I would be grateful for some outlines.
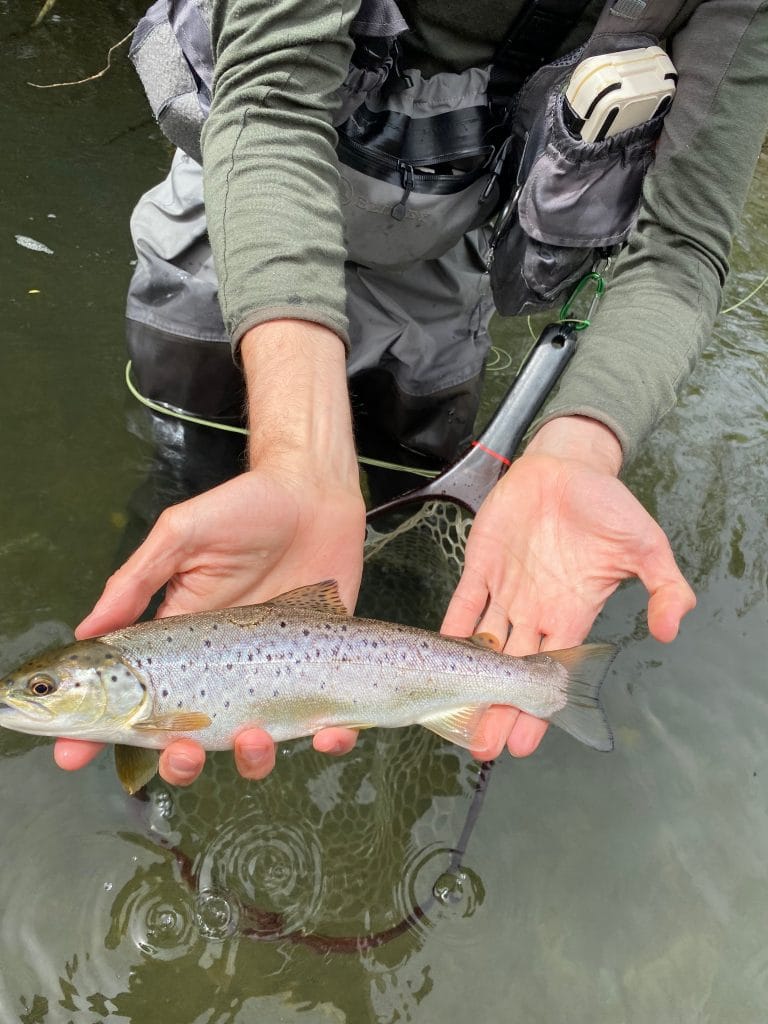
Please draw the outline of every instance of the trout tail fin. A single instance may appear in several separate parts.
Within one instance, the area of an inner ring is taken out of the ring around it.
[[[555,660],[566,669],[568,676],[566,684],[566,705],[551,716],[550,721],[586,745],[601,751],[611,751],[614,745],[613,737],[604,711],[600,701],[600,689],[617,649],[613,644],[587,644],[576,647],[548,653],[544,656]]]

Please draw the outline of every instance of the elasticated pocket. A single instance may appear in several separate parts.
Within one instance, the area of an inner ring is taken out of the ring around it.
[[[589,269],[599,253],[623,244],[635,221],[645,174],[652,160],[663,119],[658,117],[599,142],[587,143],[573,137],[563,122],[563,94],[551,96],[539,124],[530,132],[520,165],[524,170],[518,178],[519,192],[515,215],[496,243],[490,274],[495,302],[502,315],[513,315],[550,307],[563,300],[574,283]]]

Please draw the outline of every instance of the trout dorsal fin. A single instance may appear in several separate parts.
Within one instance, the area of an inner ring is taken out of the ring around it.
[[[322,582],[302,587],[286,592],[260,604],[232,607],[221,613],[233,625],[245,628],[260,625],[264,622],[266,615],[265,609],[281,607],[314,612],[324,615],[348,617],[349,613],[339,596],[337,580],[327,580]]]
[[[318,583],[294,589],[271,599],[268,603],[273,605],[286,606],[335,615],[348,616],[349,612],[339,596],[337,580],[330,579]]]

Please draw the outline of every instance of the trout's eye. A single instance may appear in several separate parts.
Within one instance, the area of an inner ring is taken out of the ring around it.
[[[27,685],[28,691],[35,696],[42,697],[54,692],[56,688],[56,681],[51,677],[44,674],[35,674],[29,681]]]

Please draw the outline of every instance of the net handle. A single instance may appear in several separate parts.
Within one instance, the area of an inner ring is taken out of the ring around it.
[[[437,499],[453,502],[476,514],[488,493],[504,472],[552,388],[576,351],[579,336],[574,321],[563,321],[545,326],[524,361],[516,377],[486,428],[466,453],[445,471],[426,484],[376,507],[367,513],[367,522],[413,503]]]

